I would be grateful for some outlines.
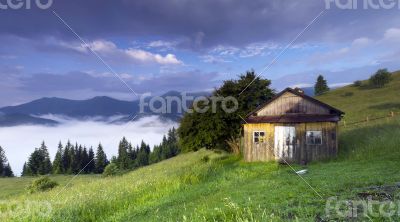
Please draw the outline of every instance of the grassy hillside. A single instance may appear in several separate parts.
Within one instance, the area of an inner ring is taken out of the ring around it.
[[[13,196],[20,195],[25,193],[25,188],[32,183],[33,180],[37,178],[33,177],[19,177],[17,178],[0,178],[0,186],[1,190],[0,195],[0,200],[13,197]],[[58,175],[56,176],[51,176],[51,179],[55,181],[61,186],[66,186],[68,183],[73,177],[73,175]],[[76,183],[85,183],[90,182],[95,180],[100,177],[97,175],[82,175],[78,177],[77,177],[72,184],[72,185]],[[68,186],[71,185],[70,183]]]
[[[393,80],[386,86],[382,88],[372,88],[368,86],[368,81],[363,81],[362,87],[348,86],[336,89],[316,98],[329,104],[346,112],[345,119],[348,122],[356,122],[361,120],[365,120],[368,115],[371,118],[375,117],[386,116],[392,111],[396,112],[400,112],[400,71],[399,71],[392,74]]]
[[[400,193],[398,188],[386,188],[400,182],[400,118],[396,117],[392,119],[352,126],[340,131],[340,153],[337,159],[329,161],[313,163],[307,166],[309,172],[303,176],[307,183],[297,176],[290,167],[272,163],[244,163],[238,158],[225,153],[202,150],[197,152],[184,154],[157,164],[142,168],[121,176],[106,178],[97,178],[91,182],[87,180],[75,180],[65,190],[60,187],[48,192],[37,194],[25,194],[0,197],[0,221],[214,221],[317,221],[340,220],[335,217],[327,218],[325,207],[330,196],[348,200],[365,200],[365,193],[373,193],[378,200],[383,201],[382,193],[388,194],[393,202],[398,200]],[[366,115],[379,116],[399,107],[386,104],[398,104],[400,74],[395,74],[395,80],[389,86],[382,89],[372,89],[347,87],[333,91],[318,98],[345,111],[348,119],[357,121]],[[389,219],[371,215],[367,218],[360,218],[365,221],[400,221],[398,214]],[[3,192],[4,183],[16,182],[20,179],[2,179],[0,183]],[[375,190],[370,187],[386,185]],[[293,166],[297,170],[305,167]],[[354,94],[342,96],[349,92]]]

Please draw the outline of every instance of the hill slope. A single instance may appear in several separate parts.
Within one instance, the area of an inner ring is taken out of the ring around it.
[[[371,194],[375,201],[395,201],[400,194],[400,148],[400,115],[387,121],[378,121],[342,129],[340,135],[339,157],[335,160],[313,163],[307,166],[309,172],[301,178],[294,173],[292,168],[274,163],[244,163],[238,158],[225,153],[202,150],[192,153],[183,154],[171,159],[133,171],[122,176],[96,179],[92,182],[82,181],[73,181],[67,188],[59,187],[49,192],[30,195],[12,196],[4,201],[0,201],[0,220],[5,221],[151,221],[293,221],[347,221],[351,218],[335,216],[333,209],[328,208],[330,215],[326,214],[327,202],[333,198],[341,200],[366,200],[366,194]],[[398,93],[399,75],[395,74],[395,80],[389,86],[382,89],[361,89],[350,87],[335,90],[318,98],[341,109],[346,112],[346,119],[354,119],[363,118],[364,114],[378,116],[385,115],[390,109],[376,109],[375,105],[398,102],[392,97]],[[371,221],[400,221],[398,213],[390,218],[377,214],[357,219]],[[353,92],[353,96],[341,96],[347,92]],[[302,169],[302,166],[293,166],[294,170]],[[36,203],[27,209],[26,203]],[[5,179],[11,181],[17,179]]]
[[[348,122],[353,122],[365,120],[367,116],[371,118],[384,116],[388,115],[390,111],[396,112],[400,112],[400,71],[399,71],[392,74],[393,80],[386,86],[382,88],[374,88],[368,87],[367,81],[363,81],[363,85],[361,87],[349,86],[344,87],[333,90],[321,96],[316,97],[316,98],[329,104],[346,112],[345,119]]]

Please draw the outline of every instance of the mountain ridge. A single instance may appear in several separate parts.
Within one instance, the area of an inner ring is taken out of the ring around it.
[[[97,96],[92,98],[83,100],[77,100],[55,97],[45,97],[26,103],[14,106],[8,106],[0,108],[0,113],[3,113],[3,120],[5,121],[0,122],[0,126],[7,126],[29,124],[38,124],[55,125],[59,122],[41,117],[40,116],[51,114],[56,115],[61,115],[77,119],[86,119],[92,117],[107,117],[120,115],[125,116],[117,120],[109,123],[123,123],[129,121],[133,116],[138,115],[137,119],[151,115],[158,115],[164,121],[168,120],[177,121],[182,117],[183,113],[179,112],[180,108],[175,102],[171,104],[171,113],[153,113],[147,105],[144,108],[142,113],[140,109],[140,99],[129,101],[121,100],[106,96]],[[171,96],[177,96],[182,99],[182,93],[177,91],[169,91],[159,96],[165,99]],[[196,93],[187,93],[186,95],[190,96],[209,95],[207,92],[200,92]],[[155,96],[148,96],[142,100],[147,103]],[[160,105],[157,101],[153,104],[156,108]],[[190,105],[192,101],[188,101],[186,105]],[[7,124],[2,124],[3,122]]]

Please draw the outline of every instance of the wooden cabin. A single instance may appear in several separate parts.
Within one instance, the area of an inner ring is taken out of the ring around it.
[[[312,161],[325,159],[337,156],[338,150],[338,122],[345,113],[335,108],[304,94],[303,90],[287,88],[246,116],[244,124],[244,142],[243,153],[245,161],[267,161],[274,160],[285,163],[293,163],[306,164]]]

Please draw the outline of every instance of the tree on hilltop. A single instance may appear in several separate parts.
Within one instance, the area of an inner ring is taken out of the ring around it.
[[[319,75],[317,78],[317,80],[314,87],[314,94],[317,95],[321,95],[326,92],[330,90],[327,84],[327,82],[322,75]]]

